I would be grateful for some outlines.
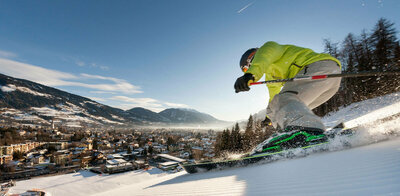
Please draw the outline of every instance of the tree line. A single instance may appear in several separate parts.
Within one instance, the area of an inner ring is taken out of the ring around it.
[[[217,135],[215,146],[215,152],[217,157],[223,156],[227,153],[240,153],[247,152],[253,149],[256,145],[260,143],[272,135],[275,129],[271,126],[262,126],[261,120],[255,119],[250,115],[245,128],[244,132],[241,132],[238,122],[230,129],[226,129],[221,132]]]
[[[400,71],[400,46],[399,41],[396,36],[397,31],[394,27],[395,24],[384,18],[380,18],[371,31],[363,30],[360,35],[356,35],[349,33],[341,43],[337,42],[333,42],[328,39],[324,39],[325,51],[340,60],[342,64],[342,73],[357,72],[362,72],[377,71],[381,72]],[[343,78],[339,92],[327,102],[313,110],[318,115],[323,116],[331,111],[335,111],[342,106],[350,105],[352,103],[400,91],[400,83],[399,76],[377,76],[375,77]]]

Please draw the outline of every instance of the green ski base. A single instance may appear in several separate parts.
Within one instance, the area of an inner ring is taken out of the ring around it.
[[[251,155],[247,155],[241,158],[235,159],[226,160],[218,161],[210,161],[198,163],[192,163],[180,164],[185,170],[186,172],[191,173],[203,172],[211,170],[228,168],[233,167],[247,166],[247,165],[256,163],[262,161],[262,163],[266,163],[278,160],[284,158],[294,158],[296,157],[291,151],[295,149],[285,149],[287,150],[283,150],[275,152],[269,152],[259,153]],[[350,129],[343,129],[332,132],[326,136],[332,140],[334,137],[343,135],[350,136],[354,135],[354,131]],[[296,149],[313,149],[314,147],[321,146],[321,148],[315,148],[314,151],[326,151],[326,148],[323,148],[323,145],[329,144],[329,139],[328,141],[316,144],[306,146],[297,148]]]

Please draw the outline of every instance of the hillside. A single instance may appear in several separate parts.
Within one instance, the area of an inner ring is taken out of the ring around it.
[[[162,116],[171,120],[171,122],[176,123],[196,123],[200,122],[206,124],[222,122],[208,114],[197,112],[199,111],[189,109],[171,108],[172,109],[167,109],[158,113]]]
[[[53,120],[61,125],[70,127],[95,126],[109,125],[122,127],[134,124],[139,125],[150,125],[155,123],[172,125],[175,124],[198,124],[203,125],[213,123],[225,123],[209,115],[192,110],[179,108],[175,109],[171,108],[158,113],[142,108],[133,108],[127,111],[102,104],[90,99],[26,80],[19,79],[0,74],[0,118],[10,121],[15,121],[24,124],[33,123],[43,125],[50,125]]]

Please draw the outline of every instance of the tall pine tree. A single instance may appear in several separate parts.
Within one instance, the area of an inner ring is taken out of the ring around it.
[[[371,35],[371,40],[374,47],[374,62],[377,67],[379,71],[385,71],[393,69],[393,62],[395,54],[394,53],[397,42],[396,31],[394,27],[394,23],[391,22],[386,19],[381,18],[375,26]]]
[[[250,150],[253,146],[254,141],[255,137],[254,130],[253,132],[254,126],[254,122],[252,114],[251,116],[250,114],[247,124],[243,137],[243,150],[248,151],[246,150]]]
[[[241,151],[243,147],[242,141],[242,137],[240,131],[239,125],[240,124],[236,123],[232,130],[231,134],[232,150],[232,151],[236,152],[234,151]]]

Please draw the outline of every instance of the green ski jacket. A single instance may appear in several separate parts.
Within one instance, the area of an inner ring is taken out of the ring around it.
[[[317,53],[310,49],[300,47],[292,45],[281,45],[275,42],[270,41],[270,42],[265,43],[262,47],[258,49],[255,55],[250,67],[246,73],[250,73],[255,77],[255,81],[259,81],[265,73],[265,80],[271,80],[292,78],[296,76],[305,66],[318,61],[325,60],[332,60],[338,63],[339,66],[341,66],[340,61],[328,54],[322,53]],[[268,89],[270,98],[269,101],[271,101],[275,95],[279,93],[284,84],[283,82],[281,83],[275,83],[267,84]]]

